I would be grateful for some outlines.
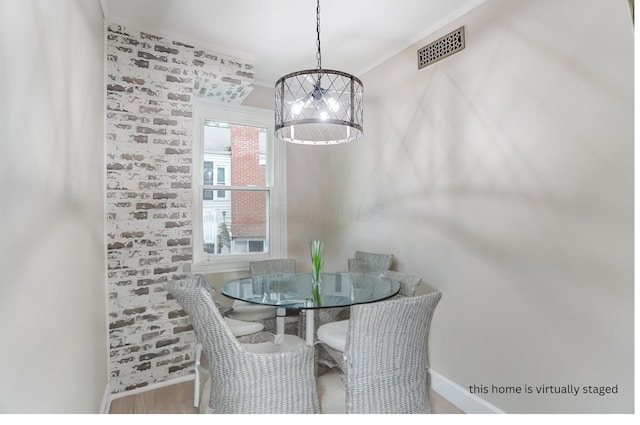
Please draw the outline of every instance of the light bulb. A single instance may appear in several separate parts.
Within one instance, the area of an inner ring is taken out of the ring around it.
[[[331,111],[336,112],[340,109],[340,104],[332,97],[328,97],[326,100],[326,102],[331,110]]]
[[[304,106],[304,103],[300,101],[297,101],[292,105],[291,110],[292,114],[294,117],[300,114]]]

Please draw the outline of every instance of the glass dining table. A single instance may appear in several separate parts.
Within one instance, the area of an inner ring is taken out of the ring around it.
[[[305,337],[307,345],[313,345],[315,339],[314,328],[314,311],[318,309],[341,307],[380,301],[391,297],[397,294],[400,288],[398,282],[375,274],[369,274],[346,272],[344,273],[322,273],[321,279],[319,300],[312,300],[312,284],[311,273],[291,273],[257,276],[231,281],[222,287],[221,292],[224,296],[256,304],[273,306],[277,308],[277,334],[284,333],[284,316],[287,309],[305,310],[307,315]]]

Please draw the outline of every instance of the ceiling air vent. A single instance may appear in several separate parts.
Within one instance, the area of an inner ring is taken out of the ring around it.
[[[463,26],[440,38],[417,51],[418,65],[419,70],[425,67],[449,56],[465,48],[464,30],[464,26]]]

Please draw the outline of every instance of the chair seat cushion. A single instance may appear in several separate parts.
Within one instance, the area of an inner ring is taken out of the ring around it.
[[[342,320],[324,324],[319,327],[317,331],[317,336],[320,341],[332,348],[344,352],[349,324],[349,320]]]
[[[285,334],[275,336],[275,342],[247,343],[243,343],[241,344],[247,351],[255,353],[273,353],[291,351],[305,346],[305,341],[297,336]]]
[[[332,370],[324,373],[317,378],[318,393],[320,398],[321,413],[326,414],[346,414],[346,396],[344,384],[338,372]]]
[[[240,320],[250,321],[263,320],[276,317],[276,307],[250,303],[239,300],[234,300],[231,311],[227,313],[234,318]]]
[[[252,334],[263,330],[265,326],[261,323],[243,321],[230,318],[225,318],[224,320],[231,330],[234,336],[238,337]]]

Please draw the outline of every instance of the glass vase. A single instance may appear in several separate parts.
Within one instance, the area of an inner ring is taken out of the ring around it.
[[[322,261],[323,249],[324,243],[319,240],[311,240],[310,243],[310,248],[312,268],[312,288],[311,299],[313,303],[317,306],[319,306],[321,301],[320,296],[321,275]]]
[[[322,280],[321,278],[321,274],[319,270],[318,271],[314,270],[312,273],[312,300],[316,306],[321,306],[321,299],[320,295],[321,291],[321,284]]]

